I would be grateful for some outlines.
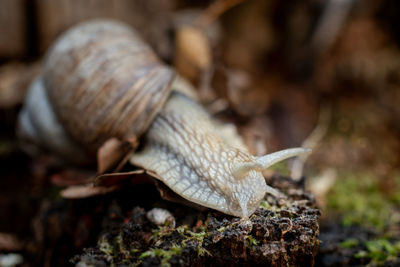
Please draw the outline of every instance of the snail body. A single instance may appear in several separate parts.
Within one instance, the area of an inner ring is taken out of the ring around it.
[[[301,148],[288,149],[260,157],[251,156],[245,148],[235,147],[215,125],[214,121],[201,105],[178,89],[174,73],[171,69],[161,63],[149,47],[128,27],[120,23],[109,21],[93,21],[76,26],[60,37],[48,54],[43,72],[36,82],[32,85],[19,119],[19,132],[21,137],[62,156],[77,161],[94,158],[98,149],[108,140],[115,138],[122,141],[136,140],[140,138],[143,142],[141,150],[134,153],[130,160],[133,165],[152,171],[158,175],[160,180],[175,192],[189,201],[236,216],[246,218],[253,213],[266,193],[278,194],[277,191],[267,185],[261,172],[272,164],[284,159],[304,153],[309,150]],[[52,112],[52,115],[45,117],[37,113]],[[47,138],[45,131],[51,129],[54,133]],[[47,126],[51,122],[58,124],[54,128]],[[34,105],[40,99],[45,103]],[[53,142],[46,141],[49,137]]]

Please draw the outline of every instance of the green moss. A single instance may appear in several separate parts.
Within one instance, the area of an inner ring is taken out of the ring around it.
[[[340,243],[340,247],[343,248],[349,248],[357,246],[359,243],[360,242],[356,239],[348,239]]]
[[[118,234],[116,237],[111,240],[107,240],[106,236],[102,236],[99,240],[97,246],[100,251],[106,255],[112,257],[112,258],[116,257],[117,258],[121,257],[122,258],[122,262],[128,265],[132,265],[135,258],[136,260],[140,251],[139,249],[131,248],[126,248],[124,245],[121,234]]]
[[[108,242],[104,236],[103,236],[99,239],[98,243],[98,247],[100,251],[109,256],[114,254],[116,249],[114,248],[116,248],[115,243],[113,247],[109,242]]]
[[[394,175],[393,183],[392,187],[391,194],[389,194],[389,197],[390,201],[391,201],[397,205],[400,205],[400,172],[399,172]]]
[[[371,259],[371,262],[379,265],[400,255],[400,242],[392,243],[386,239],[379,239],[375,240],[366,241],[365,244],[366,250],[362,250],[355,254],[354,257],[359,258],[367,258]]]
[[[278,173],[283,176],[290,176],[290,170],[288,166],[288,162],[286,161],[281,161],[275,164],[270,167],[269,166],[269,170],[271,170],[277,173]]]
[[[268,209],[268,211],[271,207],[271,205],[269,205],[269,203],[263,200],[263,201],[260,202],[260,207],[264,209]]]
[[[195,242],[197,246],[198,254],[199,256],[203,256],[206,254],[210,256],[211,256],[211,254],[208,250],[203,247],[203,242],[207,235],[206,228],[207,227],[198,228],[199,232],[194,232],[190,230],[186,227],[181,228],[182,226],[177,228],[177,230],[187,237],[186,239],[182,241],[182,246],[185,247],[187,246],[187,242],[190,240]]]
[[[274,205],[270,205],[267,201],[264,200],[260,202],[260,207],[264,209],[278,213],[284,208],[286,207],[279,207]]]
[[[169,261],[172,257],[176,255],[180,255],[182,251],[182,248],[178,246],[172,246],[169,250],[157,249],[151,249],[147,251],[142,253],[139,257],[139,261],[147,257],[155,257],[159,259],[160,261],[160,265],[163,266],[171,266],[169,262]]]
[[[203,256],[206,254],[210,256],[212,255],[208,250],[203,247],[203,242],[207,234],[206,230],[206,226],[198,228],[198,232],[194,232],[189,229],[187,225],[182,225],[175,229],[167,227],[161,227],[153,232],[151,239],[154,240],[160,240],[176,231],[185,238],[181,241],[181,248],[184,248],[188,246],[189,240],[192,245],[195,244],[197,248],[198,254],[199,256]]]
[[[360,173],[361,174],[343,175],[333,187],[329,194],[327,196],[328,210],[329,212],[336,211],[343,215],[342,223],[346,226],[357,224],[366,227],[371,227],[379,229],[382,229],[393,221],[391,215],[396,203],[396,197],[392,197],[392,194],[384,194],[380,189],[377,177],[373,177],[369,175]]]
[[[248,234],[247,239],[251,245],[257,246],[258,243],[256,239],[250,235],[249,236]]]
[[[192,238],[193,239],[199,243],[202,243],[206,235],[206,232],[202,232],[196,233],[189,230],[187,232]]]
[[[160,239],[166,235],[170,234],[170,233],[174,230],[167,226],[161,226],[156,229],[152,230],[152,236],[150,237],[150,241]]]
[[[222,233],[226,231],[227,227],[221,227],[216,230],[221,233]]]

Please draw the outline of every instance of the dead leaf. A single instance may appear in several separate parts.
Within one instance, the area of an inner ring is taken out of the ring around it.
[[[96,174],[94,171],[84,170],[79,170],[67,169],[52,175],[50,178],[51,183],[55,185],[62,186],[66,186],[79,185],[86,184],[91,183]]]
[[[116,186],[119,187],[124,180],[131,179],[132,184],[140,184],[152,182],[156,187],[160,194],[163,199],[195,208],[201,210],[205,210],[206,208],[195,203],[189,201],[178,195],[162,182],[161,183],[160,178],[155,172],[147,171],[142,169],[129,172],[113,173],[106,174],[100,175],[95,179],[94,183],[95,187],[105,188],[112,187],[112,188]]]
[[[177,29],[176,38],[176,44],[175,51],[176,55],[175,60],[175,65],[179,73],[191,80],[195,80],[200,72],[210,68],[211,64],[212,58],[211,50],[209,42],[203,31],[195,27],[191,26],[182,26]]]
[[[134,171],[127,172],[111,173],[103,174],[96,177],[94,181],[94,185],[96,186],[100,186],[107,187],[116,185],[128,179],[132,178],[136,176],[139,176],[145,173],[145,170],[136,170]],[[144,179],[140,179],[141,182]]]
[[[111,187],[102,187],[98,186],[96,187],[91,184],[85,184],[87,185],[70,186],[60,192],[60,194],[63,198],[72,199],[86,198],[94,196],[107,194],[118,189],[119,187],[115,185]]]
[[[98,150],[97,155],[97,159],[98,173],[104,173],[112,169],[116,171],[123,166],[122,165],[126,163],[127,159],[127,155],[128,155],[137,147],[138,143],[136,139],[128,140],[124,142],[119,140],[116,138],[109,138]]]

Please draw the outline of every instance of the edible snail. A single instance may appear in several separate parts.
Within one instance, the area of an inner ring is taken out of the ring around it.
[[[130,157],[130,163],[134,165],[156,173],[161,181],[176,193],[190,201],[231,215],[248,218],[256,209],[266,193],[279,194],[276,190],[266,184],[262,171],[278,161],[308,152],[308,149],[298,148],[287,149],[260,157],[251,156],[245,147],[237,148],[223,133],[203,107],[181,90],[173,71],[159,61],[151,48],[140,39],[135,31],[122,23],[110,21],[92,21],[75,26],[60,37],[48,52],[43,72],[31,87],[19,119],[19,134],[22,139],[76,162],[85,162],[96,157],[97,150],[109,140],[116,139],[133,143],[140,137],[142,141],[141,148]]]

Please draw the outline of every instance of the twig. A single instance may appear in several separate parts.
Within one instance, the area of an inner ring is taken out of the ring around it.
[[[311,41],[311,45],[319,52],[323,51],[327,48],[334,42],[336,37],[349,15],[352,7],[354,6],[354,0],[330,0],[326,2],[326,6],[320,18],[313,36]]]
[[[330,122],[331,116],[331,111],[330,107],[322,108],[319,118],[318,122],[316,127],[307,138],[303,142],[301,146],[313,149],[317,146],[320,141],[324,136],[328,128]],[[303,174],[304,165],[307,159],[310,154],[308,152],[302,156],[300,156],[295,159],[291,168],[291,175],[292,179],[297,181],[300,180]]]

